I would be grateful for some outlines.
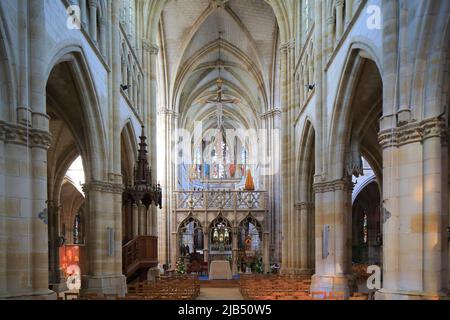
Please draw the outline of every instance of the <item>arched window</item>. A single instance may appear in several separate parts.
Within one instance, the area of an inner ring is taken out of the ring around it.
[[[204,243],[203,238],[203,233],[201,225],[199,221],[192,217],[189,217],[180,225],[179,230],[179,234],[180,256],[186,256],[194,252],[203,253],[203,247]]]
[[[363,226],[362,231],[363,235],[362,233],[363,242],[364,244],[368,244],[368,216],[366,211],[365,211],[363,216],[363,220],[362,222]]]

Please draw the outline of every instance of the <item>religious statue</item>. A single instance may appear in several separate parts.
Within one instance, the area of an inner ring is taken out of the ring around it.
[[[230,177],[233,178],[234,178],[236,171],[236,166],[235,164],[231,164],[229,168]]]
[[[251,249],[252,241],[252,237],[249,235],[247,235],[245,239],[245,251],[250,251]]]

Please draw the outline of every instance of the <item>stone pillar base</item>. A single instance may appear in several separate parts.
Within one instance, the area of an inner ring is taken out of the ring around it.
[[[352,286],[353,288],[354,278],[352,275],[329,275],[331,276],[323,275],[313,275],[312,277],[311,290],[310,288],[311,293],[317,293],[317,297],[321,293],[326,293],[328,297],[330,294],[336,297],[343,297],[344,299],[348,299],[353,291]]]
[[[15,294],[11,295],[0,296],[1,300],[5,299],[6,300],[57,300],[57,295],[54,291],[48,290],[43,290],[45,291],[28,293],[13,295]]]
[[[447,292],[442,292],[434,294],[421,292],[407,291],[392,291],[385,289],[381,289],[375,293],[375,300],[450,300],[450,297]]]
[[[113,294],[117,294],[122,297],[127,293],[127,289],[126,278],[124,275],[111,275],[107,276],[82,276],[82,287],[81,291],[84,293],[91,293]]]

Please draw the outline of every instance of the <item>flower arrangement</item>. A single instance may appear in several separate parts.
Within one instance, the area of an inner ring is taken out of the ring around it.
[[[186,274],[186,268],[184,263],[183,258],[179,258],[179,260],[177,261],[175,266],[177,274]]]
[[[259,258],[255,265],[255,272],[260,274],[264,273],[264,269],[262,259],[261,257],[260,260]]]

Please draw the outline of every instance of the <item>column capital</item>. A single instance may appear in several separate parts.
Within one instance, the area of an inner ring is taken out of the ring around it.
[[[158,55],[160,50],[159,46],[158,45],[145,40],[143,42],[143,48],[144,50],[152,55]]]
[[[27,146],[33,148],[38,148],[47,149],[50,147],[52,140],[52,135],[48,132],[41,130],[37,129],[33,129],[23,125],[8,123],[0,121],[0,141],[7,143],[17,144]]]
[[[280,52],[283,53],[287,53],[295,48],[295,39],[293,38],[280,45]]]
[[[354,185],[350,178],[348,179],[341,179],[330,181],[322,182],[318,182],[313,185],[313,189],[315,193],[321,193],[332,192],[336,191],[341,190],[352,192]]]
[[[211,3],[212,7],[218,9],[216,8],[221,8],[225,7],[225,6],[229,0],[211,0]]]
[[[315,204],[312,202],[296,202],[294,205],[295,210],[303,210],[314,209]]]
[[[421,143],[426,140],[432,138],[440,138],[443,146],[447,145],[449,133],[445,120],[440,118],[432,118],[417,122],[410,122],[402,126],[384,130],[379,133],[378,139],[382,148],[395,147],[399,147],[407,144],[416,143]]]
[[[159,109],[158,114],[161,115],[170,116],[176,118],[178,118],[179,115],[175,110],[163,107]]]
[[[82,188],[85,193],[85,194],[89,194],[90,191],[97,191],[107,193],[118,194],[122,194],[124,190],[124,186],[123,184],[119,184],[102,181],[96,180],[94,180],[90,182],[83,185]]]
[[[261,114],[260,117],[260,118],[264,120],[270,118],[271,118],[282,115],[281,114],[281,110],[277,108],[274,108],[270,110]]]
[[[328,26],[334,25],[335,21],[335,17],[331,15],[332,16],[329,16],[326,18],[326,22]]]
[[[90,7],[95,7],[95,9],[98,5],[98,0],[88,0],[88,3]]]
[[[344,0],[335,0],[335,7],[343,7],[344,5]]]

